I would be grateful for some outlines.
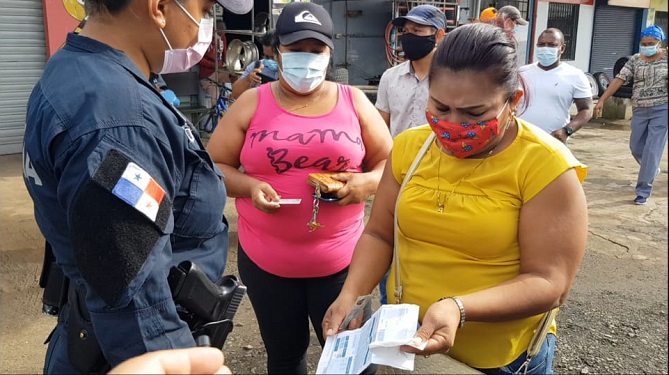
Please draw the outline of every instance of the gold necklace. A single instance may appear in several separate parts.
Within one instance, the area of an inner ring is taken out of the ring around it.
[[[319,89],[318,94],[312,99],[305,104],[300,106],[288,109],[287,107],[286,99],[287,99],[284,93],[283,92],[283,88],[279,85],[281,84],[277,83],[278,85],[277,90],[279,93],[279,102],[283,104],[287,111],[292,112],[308,107],[318,99],[319,99],[322,93],[325,89],[324,85]]]
[[[445,152],[443,146],[437,141],[438,148],[440,149],[438,172],[437,189],[438,193],[437,198],[437,212],[440,213],[444,212],[445,207],[447,204],[451,196],[460,185],[463,181],[473,174],[479,167],[496,149],[502,142],[511,123],[512,119],[509,119],[505,128],[503,135],[499,140],[496,145],[492,148],[470,172],[457,182],[454,188],[450,190],[450,191],[446,197],[446,202],[443,201],[442,193],[440,189],[440,182],[441,158],[441,152]]]

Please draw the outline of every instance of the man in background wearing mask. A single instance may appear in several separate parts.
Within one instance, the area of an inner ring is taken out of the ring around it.
[[[584,72],[577,68],[560,61],[561,56],[565,50],[564,37],[560,30],[553,28],[548,28],[540,34],[536,46],[536,52],[537,62],[520,68],[520,73],[528,87],[529,106],[519,116],[524,120],[534,124],[564,143],[569,137],[583,126],[591,119],[593,111],[592,90]],[[575,102],[578,113],[570,119],[570,107]]]
[[[279,77],[278,64],[275,58],[273,49],[272,48],[272,42],[274,35],[274,31],[270,31],[261,37],[259,41],[262,45],[264,58],[249,65],[245,70],[238,80],[233,83],[231,97],[236,100],[243,92],[251,88],[259,86],[262,82],[262,78],[261,74],[273,80],[277,80]]]
[[[187,71],[202,58],[212,39],[214,0],[86,0],[87,23],[80,34],[68,34],[65,46],[50,59],[28,102],[23,154],[25,183],[33,201],[38,226],[52,248],[57,264],[69,281],[69,288],[63,287],[68,299],[61,307],[57,325],[49,337],[44,372],[73,374],[103,372],[127,359],[151,351],[196,346],[188,324],[179,317],[168,280],[170,268],[184,261],[191,261],[213,282],[220,280],[225,269],[228,249],[228,226],[223,213],[227,195],[220,172],[207,155],[198,135],[175,108],[164,99],[149,80],[151,73],[161,74]],[[246,14],[254,6],[251,0],[217,0],[229,10]]]
[[[496,25],[502,29],[509,34],[516,34],[518,30],[519,25],[523,26],[528,24],[528,21],[522,18],[522,15],[519,9],[511,5],[507,5],[500,8],[496,15]]]
[[[403,131],[413,127],[425,124],[425,114],[428,98],[428,78],[429,68],[437,45],[445,37],[446,15],[439,9],[431,5],[420,5],[412,8],[405,16],[398,17],[392,21],[394,25],[403,29],[404,33],[400,36],[400,40],[406,61],[385,71],[380,80],[375,106],[387,124],[393,138]],[[387,279],[387,274],[379,284],[381,304],[387,303],[386,283]]]
[[[425,113],[428,97],[428,72],[437,44],[444,38],[446,21],[444,13],[439,9],[431,5],[420,5],[412,8],[405,16],[397,17],[391,22],[396,26],[402,28],[404,33],[400,36],[400,40],[406,61],[385,71],[382,76],[378,87],[377,100],[375,105],[389,127],[391,134],[393,138],[406,129],[425,124]]]

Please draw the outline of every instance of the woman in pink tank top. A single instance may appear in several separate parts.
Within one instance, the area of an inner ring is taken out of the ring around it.
[[[238,268],[255,311],[268,356],[267,373],[307,373],[305,355],[309,342],[309,319],[313,325],[320,343],[324,344],[321,325],[324,314],[343,286],[354,248],[363,230],[365,200],[375,192],[392,145],[392,140],[384,121],[373,105],[360,90],[324,80],[333,47],[331,18],[323,7],[309,2],[299,2],[286,5],[277,21],[273,46],[280,69],[279,80],[244,92],[221,120],[208,144],[208,151],[223,173],[228,194],[234,197],[238,214]],[[329,173],[346,184],[336,194],[338,201],[314,200],[314,187],[307,184],[309,173]],[[299,204],[283,204],[280,199],[299,199]]]

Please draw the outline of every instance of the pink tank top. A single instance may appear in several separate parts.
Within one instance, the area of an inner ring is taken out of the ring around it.
[[[269,84],[258,87],[258,107],[250,123],[241,152],[240,161],[246,174],[270,184],[282,198],[298,198],[303,200],[300,205],[284,205],[275,213],[267,214],[254,207],[251,198],[239,198],[235,200],[238,213],[238,229],[239,241],[247,255],[262,269],[277,276],[295,278],[329,276],[349,266],[354,248],[363,230],[364,203],[340,206],[335,203],[321,201],[317,221],[324,225],[311,233],[307,224],[311,219],[314,188],[306,183],[309,173],[320,172],[360,172],[366,152],[362,139],[360,124],[353,102],[350,86],[338,85],[338,101],[332,112],[319,116],[305,116],[289,113],[278,105]]]

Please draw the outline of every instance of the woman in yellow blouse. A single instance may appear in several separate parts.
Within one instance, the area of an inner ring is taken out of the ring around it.
[[[448,352],[450,356],[485,373],[513,373],[524,365],[528,373],[551,374],[556,329],[554,320],[549,322],[548,333],[539,352],[526,362],[529,343],[544,314],[561,305],[567,296],[585,251],[587,232],[587,208],[582,185],[587,170],[561,142],[515,116],[523,92],[518,72],[515,43],[498,28],[479,23],[460,27],[450,33],[438,48],[431,65],[427,125],[407,130],[397,137],[377,192],[369,221],[356,249],[344,287],[324,318],[323,330],[328,335],[334,334],[358,296],[370,293],[390,266],[391,273],[387,288],[390,301],[420,305],[421,327],[416,335],[428,343],[423,351],[408,347],[404,349],[423,355]],[[398,231],[394,236],[395,213]],[[393,256],[393,245],[397,247],[397,256]]]

